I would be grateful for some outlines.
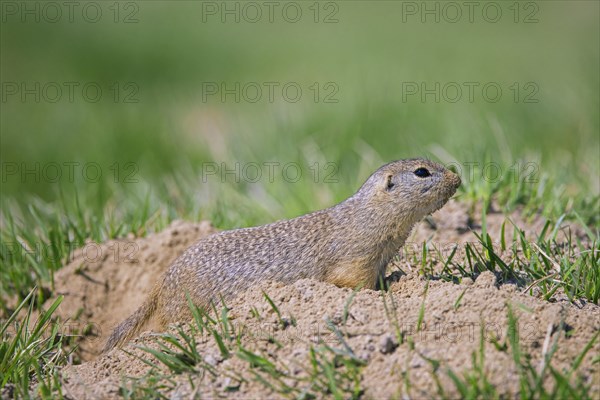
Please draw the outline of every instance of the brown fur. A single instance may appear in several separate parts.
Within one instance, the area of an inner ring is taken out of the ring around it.
[[[392,162],[375,171],[352,197],[330,208],[295,218],[257,227],[222,232],[203,239],[185,251],[166,272],[142,306],[134,314],[118,325],[106,343],[104,351],[123,344],[134,336],[152,316],[156,317],[160,326],[190,318],[186,292],[197,306],[206,306],[220,295],[226,299],[262,281],[272,280],[290,283],[303,278],[311,278],[346,287],[364,286],[373,289],[384,275],[387,264],[405,241],[416,222],[443,206],[460,185],[460,177],[438,164],[424,159],[411,159]],[[423,177],[414,172],[423,167],[432,175]]]

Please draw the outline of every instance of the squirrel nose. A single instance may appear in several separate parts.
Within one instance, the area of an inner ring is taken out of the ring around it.
[[[459,175],[451,171],[447,171],[449,180],[455,188],[458,188],[461,184],[461,179]]]

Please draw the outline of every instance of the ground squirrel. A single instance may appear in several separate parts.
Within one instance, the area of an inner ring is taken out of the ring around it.
[[[178,258],[154,287],[147,299],[137,311],[116,327],[104,347],[104,352],[131,339],[154,314],[162,328],[171,323],[191,318],[186,293],[197,306],[206,306],[221,295],[226,299],[262,281],[271,280],[290,283],[307,277],[341,286],[354,288],[358,286],[374,289],[379,279],[384,277],[387,264],[404,243],[415,224],[425,216],[441,208],[455,192],[461,182],[458,176],[441,165],[424,159],[411,159],[391,162],[376,170],[353,196],[332,207],[288,220],[284,220],[262,226],[225,231],[204,238],[189,248]]]

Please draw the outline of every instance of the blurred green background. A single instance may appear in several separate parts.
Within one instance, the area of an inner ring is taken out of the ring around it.
[[[472,15],[462,1],[450,6],[443,2],[358,1],[274,3],[271,16],[267,2],[140,1],[136,2],[76,2],[72,12],[58,1],[60,13],[43,2],[2,2],[1,51],[2,108],[1,113],[2,213],[26,225],[45,220],[31,218],[30,204],[50,215],[89,214],[89,227],[111,225],[105,236],[117,236],[155,219],[166,222],[173,218],[209,218],[224,228],[271,221],[328,206],[348,196],[381,163],[404,157],[427,157],[464,166],[492,161],[502,168],[503,183],[482,181],[481,175],[463,176],[464,192],[474,200],[503,186],[515,205],[537,197],[559,210],[575,207],[591,225],[597,223],[600,164],[599,112],[599,3],[595,1],[477,2]],[[233,169],[236,163],[297,163],[303,176],[295,183],[278,167],[271,182],[264,167],[257,183],[215,175],[205,176],[210,161]],[[96,182],[81,176],[86,162],[100,167],[103,176]],[[206,92],[215,85],[234,88],[240,84],[239,98]],[[293,102],[282,91],[284,84],[303,89],[299,101]],[[430,89],[439,84],[439,102],[432,93],[422,98],[421,83]],[[61,166],[62,178],[54,180],[54,162]],[[65,163],[76,163],[72,183]],[[264,83],[274,81],[273,102]],[[70,100],[66,82],[74,82],[74,97]],[[97,86],[103,90],[97,102],[91,101]],[[471,102],[465,81],[475,85]],[[119,228],[138,218],[137,227]],[[533,170],[537,184],[525,180]],[[323,179],[333,170],[333,182]],[[256,84],[263,89],[257,101]],[[501,87],[502,94],[497,96],[492,88]],[[22,175],[25,168],[39,171]],[[56,85],[63,90],[57,99]]]

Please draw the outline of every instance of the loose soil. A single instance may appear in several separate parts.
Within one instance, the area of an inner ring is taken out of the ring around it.
[[[473,232],[481,232],[480,210],[469,210],[465,204],[452,201],[441,210],[418,225],[398,258],[388,269],[390,288],[388,293],[365,289],[358,292],[311,280],[302,280],[287,286],[277,282],[265,282],[227,303],[232,326],[243,335],[241,341],[244,348],[269,360],[286,375],[281,380],[293,388],[304,388],[302,379],[311,373],[311,346],[334,356],[324,345],[340,350],[344,357],[353,357],[363,363],[358,379],[364,398],[438,397],[439,393],[432,372],[435,365],[440,384],[448,396],[459,396],[456,388],[446,372],[450,369],[460,377],[473,372],[473,355],[479,355],[482,332],[485,375],[500,393],[508,397],[519,396],[519,379],[508,338],[509,308],[518,319],[516,326],[523,356],[537,369],[543,368],[544,356],[556,341],[557,348],[550,365],[560,371],[567,370],[600,328],[600,307],[583,301],[571,302],[558,292],[550,301],[542,300],[537,289],[524,294],[523,287],[510,282],[499,282],[493,272],[483,272],[473,280],[466,278],[459,283],[424,279],[419,272],[423,241],[441,250],[442,258],[448,257],[454,245],[459,245],[454,260],[462,260],[465,244],[478,242]],[[91,244],[77,251],[69,263],[55,275],[55,293],[65,295],[57,312],[72,334],[81,334],[74,359],[82,364],[64,367],[61,376],[65,395],[75,398],[118,398],[122,387],[157,385],[142,378],[152,369],[139,358],[151,359],[165,375],[170,371],[137,345],[157,349],[157,336],[152,326],[124,348],[101,355],[100,351],[112,328],[138,308],[160,275],[185,248],[217,230],[206,221],[198,224],[175,221],[166,230],[145,237],[111,241],[98,245]],[[213,337],[205,334],[197,337],[196,349],[215,374],[201,372],[194,374],[182,373],[163,381],[167,397],[277,398],[282,397],[259,380],[257,374],[268,381],[270,377],[235,354],[223,357]],[[525,232],[527,238],[532,242],[544,227],[545,219],[540,216],[526,218],[518,211],[508,216],[495,212],[487,213],[487,231],[494,240],[500,240],[503,223],[506,243],[512,243],[513,223]],[[600,394],[600,363],[591,361],[600,353],[600,341],[596,341],[577,371],[596,399]],[[584,238],[583,232],[576,226],[562,223],[556,242],[565,242],[567,236]],[[263,290],[279,308],[284,323],[266,300]],[[510,252],[497,250],[509,262]],[[336,367],[344,372],[344,364],[337,359]],[[353,387],[354,383],[341,381],[339,385]],[[177,327],[171,326],[169,332],[177,335]],[[428,257],[441,257],[431,251]],[[317,397],[329,395],[317,392]],[[551,379],[545,383],[550,389]]]

